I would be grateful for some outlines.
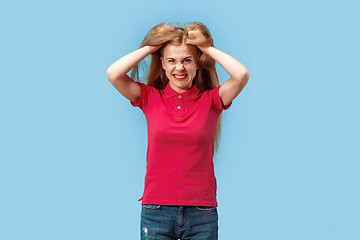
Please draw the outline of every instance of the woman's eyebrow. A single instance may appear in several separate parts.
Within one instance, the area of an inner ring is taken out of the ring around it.
[[[181,59],[194,58],[190,55],[188,56],[187,56]],[[174,59],[176,58],[170,57],[165,58],[168,59]]]

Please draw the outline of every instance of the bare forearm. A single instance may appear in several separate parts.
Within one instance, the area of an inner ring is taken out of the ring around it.
[[[110,76],[115,79],[119,77],[127,74],[131,69],[148,55],[158,49],[156,48],[158,47],[149,46],[145,46],[132,52],[124,56],[112,64],[107,70],[107,75]]]
[[[230,78],[242,80],[244,77],[244,75],[249,75],[249,72],[247,68],[241,63],[237,60],[231,56],[211,46],[204,48],[200,48],[203,52],[211,57],[222,66],[227,73],[232,77]]]

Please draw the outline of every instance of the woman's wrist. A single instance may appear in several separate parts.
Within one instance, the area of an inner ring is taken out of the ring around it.
[[[210,49],[211,51],[211,48],[214,48],[211,46],[203,47],[197,46],[202,52],[209,55],[208,53]]]
[[[148,45],[143,47],[145,48],[149,51],[149,55],[150,54],[158,50],[161,46],[162,45],[156,46],[152,46]]]

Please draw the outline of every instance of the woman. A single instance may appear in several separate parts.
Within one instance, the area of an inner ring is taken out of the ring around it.
[[[136,107],[140,108],[144,113],[147,121],[148,133],[147,166],[144,190],[142,200],[141,223],[141,239],[218,239],[218,222],[216,192],[216,182],[213,161],[214,150],[218,145],[220,129],[220,115],[223,110],[228,109],[235,98],[242,90],[248,82],[249,74],[247,68],[234,58],[215,48],[209,30],[201,23],[192,23],[183,28],[175,27],[168,24],[160,24],[151,29],[145,37],[139,49],[132,52],[121,58],[110,66],[107,71],[107,76],[114,87]],[[138,63],[151,53],[151,62],[146,84],[135,81],[138,76]],[[219,63],[230,76],[228,80],[220,86],[215,68],[215,61]],[[126,74],[133,68],[131,78]]]

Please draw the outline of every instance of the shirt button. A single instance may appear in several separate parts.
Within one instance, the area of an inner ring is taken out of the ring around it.
[[[177,106],[178,109],[182,108],[180,107],[182,106]]]
[[[178,95],[178,98],[181,98],[181,95]]]

